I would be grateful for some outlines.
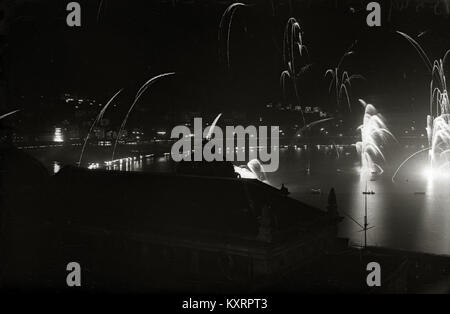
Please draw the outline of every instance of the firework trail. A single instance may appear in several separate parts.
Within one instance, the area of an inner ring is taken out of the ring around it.
[[[19,111],[21,110],[15,110],[10,112],[9,112],[0,116],[0,120],[1,120],[9,116],[14,114]]]
[[[215,127],[222,114],[221,112],[215,119],[212,124],[210,128],[206,137],[207,140],[210,140]]]
[[[226,49],[226,57],[227,67],[229,70],[230,66],[230,38],[232,21],[237,8],[240,7],[246,7],[250,5],[248,5],[243,3],[237,2],[239,3],[234,3],[227,7],[222,16],[219,25],[218,38],[219,44],[222,40],[223,33],[226,23],[226,43],[225,41]],[[221,57],[222,55],[220,49],[219,52],[219,56]]]
[[[422,59],[429,70],[430,72],[432,69],[432,65],[428,56],[418,42],[416,41],[411,37],[403,32],[397,31],[397,33],[404,37],[414,48],[419,54]]]
[[[433,174],[435,168],[441,169],[450,163],[450,105],[446,80],[445,71],[446,62],[450,54],[450,49],[445,53],[443,58],[436,60],[432,63],[424,50],[419,43],[410,36],[402,32],[396,31],[410,43],[419,55],[430,72],[431,76],[430,89],[429,112],[426,118],[426,128],[428,144],[429,147],[415,153],[402,162],[392,179],[394,180],[395,176],[402,167],[413,157],[424,151],[428,151],[429,165],[430,169],[429,173]]]
[[[102,9],[103,9],[103,6],[104,0],[100,0],[99,3],[97,13],[97,22],[99,22]]]
[[[112,96],[106,104],[101,110],[92,124],[85,138],[80,155],[78,163],[79,168],[81,165],[82,159],[88,139],[95,125],[102,119],[103,119],[104,114],[109,106],[117,96],[121,93],[123,89],[121,89]]]
[[[112,155],[112,159],[110,160],[114,160],[115,152],[117,145],[123,130],[125,126],[129,116],[134,107],[144,92],[152,85],[161,78],[168,76],[174,75],[176,73],[174,72],[170,72],[168,73],[164,73],[156,76],[150,79],[145,83],[144,83],[138,91],[135,97],[133,102],[129,108],[125,117],[123,120],[118,133],[117,136],[113,149]]]
[[[381,146],[387,141],[389,137],[394,139],[393,135],[387,128],[382,118],[373,105],[365,103],[362,99],[359,100],[365,109],[364,116],[362,125],[357,128],[361,131],[361,141],[357,142],[355,145],[357,151],[361,157],[361,175],[379,174],[378,175],[383,173],[383,169],[376,161],[380,159],[385,160],[384,155],[381,150]]]
[[[296,132],[296,137],[299,133],[300,134],[306,130],[310,129],[314,126],[320,124],[334,119],[334,117],[330,117],[332,118],[327,118],[314,121],[303,127],[301,129]]]
[[[282,71],[280,77],[280,83],[284,99],[286,99],[286,80],[290,80],[293,88],[298,105],[301,105],[299,93],[297,85],[297,79],[304,73],[311,68],[312,64],[297,65],[296,59],[297,55],[301,58],[308,57],[308,50],[303,41],[302,30],[299,24],[295,18],[291,17],[287,22],[285,27],[283,41],[283,62],[285,66],[285,70]],[[303,122],[303,126],[305,126],[306,122],[302,108],[300,107]]]
[[[326,70],[324,77],[331,76],[331,78],[328,90],[330,94],[334,88],[335,92],[336,104],[339,108],[341,105],[341,99],[345,96],[348,108],[350,112],[352,111],[351,106],[350,94],[349,92],[351,85],[352,80],[359,79],[365,79],[362,75],[356,74],[350,75],[348,71],[341,71],[341,66],[347,56],[354,54],[353,47],[357,44],[356,40],[342,56],[339,61],[336,67],[331,69]]]
[[[395,184],[395,178],[400,170],[409,160],[418,155],[421,153],[425,152],[430,150],[430,148],[427,148],[420,150],[414,153],[404,160],[396,170],[394,174],[391,179],[393,183],[394,182]]]

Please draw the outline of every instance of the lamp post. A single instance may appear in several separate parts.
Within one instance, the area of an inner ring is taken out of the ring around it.
[[[367,196],[375,194],[373,191],[369,192],[367,188],[368,188],[367,178],[366,180],[365,191],[361,192],[364,196],[364,222],[363,226],[364,236],[364,249],[368,248],[367,247],[367,230],[371,228],[368,228],[368,217],[367,213],[368,209],[367,202]]]

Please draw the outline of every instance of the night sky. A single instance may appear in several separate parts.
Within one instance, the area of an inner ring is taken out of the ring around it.
[[[382,28],[369,28],[366,24],[365,1],[348,1],[335,8],[334,1],[319,1],[309,8],[308,1],[293,1],[292,13],[287,2],[275,3],[275,12],[270,1],[254,1],[255,5],[237,9],[233,20],[230,38],[231,67],[229,71],[218,53],[225,45],[217,41],[220,17],[229,4],[212,1],[181,1],[172,6],[172,1],[79,1],[82,8],[82,28],[70,28],[65,24],[67,0],[39,1],[18,1],[9,36],[9,108],[37,106],[34,99],[43,96],[50,99],[57,98],[64,93],[72,93],[104,101],[120,88],[126,88],[120,101],[128,102],[142,83],[157,74],[174,71],[178,75],[160,82],[143,99],[143,103],[150,103],[157,112],[192,108],[204,111],[226,110],[232,108],[251,111],[283,100],[278,78],[285,67],[282,61],[282,42],[285,23],[290,16],[296,17],[302,27],[304,44],[308,47],[310,59],[300,61],[312,64],[311,69],[303,74],[299,88],[304,105],[318,105],[335,112],[333,94],[328,94],[328,79],[323,78],[326,69],[335,66],[345,51],[357,40],[353,53],[341,67],[353,74],[362,74],[367,79],[355,82],[351,91],[352,105],[358,109],[357,98],[363,98],[385,111],[424,113],[427,109],[429,77],[428,70],[410,44],[394,31],[399,30],[407,33],[418,40],[432,59],[442,57],[450,44],[448,33],[450,18],[432,14],[432,9],[393,11],[389,20],[389,1],[382,2]],[[418,39],[420,32],[426,32]]]

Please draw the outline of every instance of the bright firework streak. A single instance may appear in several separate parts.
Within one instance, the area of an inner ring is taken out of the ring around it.
[[[382,118],[373,105],[367,104],[362,100],[360,99],[361,104],[365,107],[365,111],[362,125],[358,128],[361,132],[361,140],[355,144],[357,151],[361,157],[361,175],[379,174],[378,175],[383,173],[383,168],[379,165],[378,160],[386,160],[381,150],[381,145],[387,142],[388,138],[395,138],[387,128]]]

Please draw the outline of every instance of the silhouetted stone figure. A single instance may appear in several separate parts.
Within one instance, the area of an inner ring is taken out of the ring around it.
[[[284,183],[282,183],[282,185],[280,189],[280,191],[283,195],[287,195],[286,196],[290,194],[289,190],[285,187]]]
[[[331,189],[328,196],[328,207],[327,205],[328,214],[333,217],[337,217],[338,216],[337,205],[337,201],[336,197],[335,190],[336,189],[332,188]]]

